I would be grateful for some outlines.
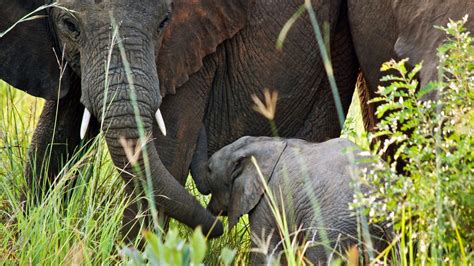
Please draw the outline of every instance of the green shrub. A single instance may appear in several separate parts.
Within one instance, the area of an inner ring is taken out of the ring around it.
[[[145,232],[144,235],[147,244],[144,252],[140,252],[133,248],[127,248],[122,249],[122,256],[124,256],[126,265],[143,265],[147,264],[152,265],[201,265],[205,258],[207,247],[207,242],[200,228],[197,228],[188,241],[180,237],[178,232],[175,228],[168,231],[164,239],[150,232]],[[227,266],[231,264],[235,256],[236,252],[227,248],[223,248],[219,257],[219,261],[224,265]]]
[[[386,76],[381,80],[391,84],[378,89],[379,97],[373,100],[380,104],[376,113],[379,119],[377,131],[372,137],[383,137],[384,141],[379,141],[377,152],[381,155],[391,146],[398,147],[388,169],[381,165],[365,175],[366,182],[376,185],[377,189],[368,195],[359,195],[357,205],[365,206],[373,221],[389,220],[392,224],[399,241],[401,265],[425,263],[469,264],[474,257],[472,250],[474,241],[474,197],[473,193],[474,145],[473,129],[474,119],[473,103],[474,99],[474,60],[473,37],[464,28],[467,17],[463,21],[455,22],[451,21],[446,28],[438,27],[449,35],[447,40],[438,50],[440,61],[439,73],[441,78],[418,91],[419,84],[416,77],[422,66],[418,65],[411,70],[407,70],[406,65],[407,59],[397,62],[392,60],[382,66],[382,71],[389,71],[396,74]],[[396,171],[397,161],[402,161],[406,164],[401,174]],[[436,100],[426,100],[428,92],[436,94]]]

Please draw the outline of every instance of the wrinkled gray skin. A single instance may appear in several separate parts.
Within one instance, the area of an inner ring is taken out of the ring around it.
[[[59,4],[74,12],[70,13],[55,7],[36,19],[22,23],[0,40],[0,77],[17,88],[48,99],[30,148],[30,163],[26,170],[29,185],[33,187],[44,182],[41,173],[48,145],[54,144],[47,177],[54,180],[64,162],[80,144],[79,137],[80,121],[85,107],[92,113],[92,121],[85,142],[103,131],[112,160],[128,184],[127,193],[134,193],[137,178],[143,178],[143,172],[136,173],[132,168],[119,141],[121,137],[136,143],[139,135],[131,95],[131,90],[123,59],[117,45],[110,49],[112,37],[111,14],[119,24],[120,43],[123,47],[130,67],[130,75],[134,82],[139,114],[146,134],[152,137],[147,147],[156,202],[164,213],[191,227],[201,225],[206,234],[216,222],[216,229],[209,234],[213,237],[222,234],[222,225],[183,188],[190,169],[202,193],[209,192],[199,182],[205,175],[208,155],[244,135],[271,135],[272,131],[266,119],[252,109],[251,94],[261,96],[264,88],[279,91],[279,98],[275,122],[281,135],[319,141],[338,136],[340,131],[332,95],[308,15],[304,15],[292,28],[281,51],[274,48],[277,38],[283,26],[300,5],[302,1],[272,0],[259,1],[249,0],[174,0],[172,4],[163,0],[58,0]],[[348,109],[353,93],[357,70],[357,63],[349,32],[348,18],[342,0],[324,1],[312,1],[320,20],[328,22],[334,69],[344,109]],[[40,0],[26,1],[0,0],[0,31],[4,30],[45,2]],[[133,204],[124,212],[124,232],[131,238],[139,233],[139,227],[135,225],[139,204]],[[159,130],[154,115],[159,107],[162,111],[167,129],[166,138]],[[59,72],[53,46],[59,56],[64,52],[64,71],[60,85],[58,81]],[[141,157],[137,163],[143,170],[144,162]]]
[[[344,139],[334,139],[321,143],[311,143],[296,139],[284,139],[264,137],[244,137],[214,153],[210,160],[208,182],[212,195],[208,209],[215,214],[227,214],[229,218],[229,227],[233,227],[241,216],[249,213],[252,247],[261,247],[261,239],[265,240],[272,237],[266,255],[256,253],[253,263],[258,264],[264,263],[267,255],[278,256],[282,248],[277,226],[268,200],[268,194],[262,182],[262,177],[268,183],[268,187],[278,203],[280,213],[284,209],[280,203],[282,199],[290,233],[302,228],[304,233],[299,234],[298,239],[321,241],[321,228],[324,228],[332,249],[345,255],[345,250],[358,243],[357,220],[348,206],[353,200],[354,191],[352,187],[351,166],[354,171],[370,166],[371,157],[362,155],[360,150],[354,143]],[[376,225],[370,225],[375,251],[380,251],[385,246],[389,231]],[[306,256],[314,263],[326,263],[328,258],[323,246],[317,244],[308,249]],[[263,177],[259,176],[256,168],[251,159],[253,156],[256,160]],[[320,213],[316,214],[311,201],[319,203]],[[362,186],[362,191],[367,191],[367,187]]]
[[[470,16],[465,26],[470,33],[474,32],[474,1],[468,0],[392,0],[388,1],[374,0],[347,0],[350,27],[358,60],[368,86],[366,91],[362,91],[361,100],[364,107],[370,98],[374,97],[382,76],[388,74],[380,72],[381,64],[392,59],[400,60],[408,57],[410,67],[423,61],[423,67],[418,77],[422,86],[438,79],[438,64],[437,49],[447,37],[445,33],[435,28],[434,25],[445,26],[451,20],[460,20],[466,15]],[[364,120],[367,129],[372,130],[376,122],[373,105],[368,108],[363,108]],[[425,95],[425,99],[436,99],[436,92]]]

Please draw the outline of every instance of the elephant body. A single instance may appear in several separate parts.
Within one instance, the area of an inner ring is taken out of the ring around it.
[[[312,263],[328,263],[328,258],[346,254],[347,250],[353,246],[363,246],[361,234],[358,230],[358,215],[350,208],[355,192],[355,187],[360,187],[361,192],[365,192],[370,188],[357,183],[359,170],[370,166],[375,161],[370,156],[364,155],[354,143],[344,139],[334,139],[321,143],[310,143],[303,140],[262,137],[244,137],[218,151],[212,156],[209,164],[210,172],[208,183],[213,196],[208,207],[214,214],[223,213],[229,215],[229,226],[233,226],[241,215],[249,213],[252,247],[259,251],[263,249],[263,253],[256,253],[253,260],[254,264],[264,264],[270,257],[277,258],[283,249],[283,245],[279,227],[272,208],[274,201],[281,215],[286,217],[289,233],[302,244],[310,243],[305,255]],[[378,252],[388,245],[386,241],[390,233],[388,228],[378,225],[369,225],[373,246],[365,248]],[[256,163],[263,176],[259,176],[256,166],[250,158],[255,157]],[[263,182],[267,183],[268,189],[264,188]],[[269,241],[265,246],[265,241]]]
[[[252,110],[251,95],[261,96],[264,89],[268,88],[279,93],[275,122],[280,133],[284,136],[320,141],[338,136],[340,131],[332,95],[308,15],[304,15],[293,27],[288,35],[282,50],[277,50],[275,44],[282,27],[300,5],[299,1],[270,0],[262,1],[242,0],[158,1],[146,0],[132,3],[126,0],[113,1],[59,0],[57,4],[66,8],[52,7],[40,12],[44,17],[20,23],[0,40],[0,77],[16,87],[38,96],[51,99],[46,105],[30,149],[31,161],[27,168],[28,183],[33,187],[35,182],[41,183],[42,169],[46,150],[53,136],[53,150],[49,165],[48,178],[53,181],[64,159],[81,144],[79,133],[83,130],[86,142],[103,130],[112,161],[121,170],[130,194],[137,188],[132,181],[136,175],[144,179],[145,160],[141,155],[136,163],[142,171],[136,172],[127,158],[121,139],[126,139],[131,144],[139,142],[139,117],[145,133],[153,137],[147,148],[156,201],[166,214],[192,227],[202,224],[205,234],[217,223],[213,236],[221,234],[221,225],[182,187],[190,170],[197,181],[205,176],[208,155],[244,135],[271,135],[271,129],[267,120]],[[353,92],[357,71],[357,63],[350,35],[347,14],[342,1],[312,1],[321,21],[327,22],[333,62],[344,110],[348,109]],[[27,3],[23,1],[0,1],[1,6],[9,6],[8,13],[0,13],[9,19],[0,21],[0,31],[7,29],[18,19],[42,5],[44,1],[36,0]],[[124,215],[124,233],[132,237],[140,232],[135,221],[139,204],[132,204]],[[80,118],[83,112],[92,116],[89,127],[84,129],[80,122],[70,117]],[[158,107],[166,125],[166,133],[155,119]],[[57,105],[72,107],[67,112],[55,114]],[[31,64],[19,64],[26,57],[35,57]],[[54,121],[58,122],[57,134],[52,133]],[[21,44],[21,51],[11,47],[12,43]]]
[[[283,51],[278,51],[275,47],[278,35],[287,19],[275,19],[275,17],[289,18],[298,7],[297,1],[289,3],[285,1],[258,1],[249,15],[248,24],[232,38],[223,42],[214,53],[205,58],[202,69],[189,77],[188,81],[173,95],[165,98],[162,109],[166,120],[176,122],[176,135],[188,134],[189,138],[178,138],[182,152],[171,153],[167,151],[164,159],[181,171],[175,176],[183,183],[188,174],[192,162],[205,167],[191,169],[191,173],[201,192],[207,192],[198,185],[206,172],[207,158],[222,147],[245,135],[260,136],[269,136],[273,134],[267,119],[253,110],[252,95],[260,96],[266,87],[279,93],[275,121],[279,135],[287,137],[296,137],[312,141],[322,141],[339,136],[340,132],[335,104],[311,26],[307,17],[297,23],[287,38]],[[357,74],[357,61],[350,36],[346,12],[339,10],[341,4],[336,2],[327,9],[328,14],[321,14],[324,21],[330,21],[332,26],[331,41],[333,63],[344,110],[347,111],[351,101]],[[196,149],[204,133],[206,141],[202,152]],[[161,147],[167,143],[158,143]],[[183,157],[183,151],[188,153]],[[286,6],[293,8],[282,8]]]

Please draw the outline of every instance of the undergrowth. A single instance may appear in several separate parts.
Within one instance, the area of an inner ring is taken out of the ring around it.
[[[380,97],[375,100],[381,104],[377,111],[380,121],[376,137],[385,136],[389,141],[380,143],[381,151],[393,142],[399,145],[396,158],[404,158],[406,175],[395,172],[396,162],[365,175],[366,181],[379,188],[369,195],[358,195],[358,206],[364,207],[373,221],[390,220],[397,237],[393,243],[393,250],[388,250],[372,262],[388,263],[387,258],[400,250],[400,255],[390,263],[397,265],[436,264],[468,265],[472,262],[473,224],[473,129],[473,61],[472,36],[464,32],[461,22],[451,22],[444,30],[451,38],[439,49],[441,64],[441,80],[418,92],[415,76],[421,65],[412,70],[406,69],[405,61],[384,63],[383,70],[393,70],[398,74],[383,78],[392,85],[380,88]],[[197,265],[202,263],[212,265],[248,264],[250,246],[248,222],[245,218],[230,232],[215,240],[207,241],[198,228],[194,231],[172,221],[168,232],[163,238],[152,232],[142,231],[146,245],[143,252],[125,244],[120,233],[122,212],[129,203],[137,199],[125,196],[123,183],[108,155],[102,135],[95,139],[91,146],[81,152],[82,156],[68,163],[55,182],[54,188],[44,191],[45,197],[37,204],[32,204],[31,196],[25,189],[24,173],[27,150],[43,101],[27,96],[1,82],[0,94],[0,264],[40,265],[79,264],[93,265],[122,263],[129,265],[142,264]],[[307,263],[289,234],[284,234],[284,253],[289,265],[299,265]],[[345,135],[366,146],[368,142],[361,130],[360,117],[349,117],[346,121]],[[344,262],[354,266],[360,259],[356,252],[332,262],[335,266]],[[428,89],[439,91],[438,100],[428,101],[421,98]],[[186,187],[205,205],[209,198],[199,195],[191,180]],[[27,214],[20,199],[26,195]]]
[[[431,83],[420,90],[416,76],[422,67],[421,63],[411,70],[406,67],[407,59],[397,62],[393,60],[384,64],[381,70],[393,73],[382,78],[391,84],[378,89],[379,98],[372,100],[380,104],[376,113],[380,121],[372,138],[381,139],[374,151],[381,155],[392,146],[397,147],[392,160],[388,162],[390,166],[382,165],[365,175],[366,182],[376,186],[377,190],[365,195],[359,195],[358,206],[365,206],[373,221],[390,221],[397,236],[400,252],[400,265],[429,264],[470,265],[474,257],[473,249],[474,237],[474,116],[474,38],[464,27],[467,17],[462,21],[450,22],[447,27],[437,27],[448,35],[448,40],[437,50],[440,60],[439,81]],[[397,166],[402,161],[404,165],[402,171],[397,171]]]
[[[24,177],[28,145],[38,120],[41,108],[44,104],[43,100],[36,99],[1,82],[0,87],[0,131],[0,264],[40,265],[79,264],[94,265],[101,264],[134,263],[139,257],[137,250],[125,244],[120,233],[122,213],[125,207],[134,199],[126,197],[124,191],[125,185],[110,159],[102,134],[97,138],[87,150],[81,150],[82,157],[76,156],[64,167],[51,190],[43,189],[44,198],[38,203],[33,204],[33,198],[25,191],[26,183]],[[227,265],[232,261],[246,262],[249,243],[247,222],[243,219],[233,230],[217,240],[208,241],[200,234],[175,221],[171,221],[169,234],[166,238],[166,258],[169,265],[174,265],[180,255],[186,261],[187,244],[183,242],[189,238],[191,243],[200,248],[204,248],[206,256],[201,258],[207,264],[215,264],[220,261]],[[190,177],[187,187],[205,206],[209,197],[200,195]],[[143,235],[151,243],[158,243],[157,237],[143,230]],[[27,199],[25,204],[20,203],[24,194]],[[28,214],[24,212],[27,203]]]

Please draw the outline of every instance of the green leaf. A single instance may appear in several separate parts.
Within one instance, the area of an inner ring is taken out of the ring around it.
[[[194,265],[199,265],[204,259],[206,252],[206,240],[204,236],[200,227],[198,227],[194,232],[190,241],[191,249],[191,260]]]
[[[425,95],[436,89],[444,87],[442,83],[437,82],[433,81],[430,82],[421,88],[417,94],[417,98],[419,99]]]
[[[120,250],[120,254],[125,257],[129,259],[128,265],[143,265],[145,261],[145,260],[142,255],[139,251],[132,247],[125,247]]]
[[[423,62],[420,63],[415,65],[415,66],[412,71],[408,74],[409,79],[412,80],[415,76],[421,69],[423,64]]]
[[[387,103],[382,105],[377,108],[376,114],[378,118],[382,118],[386,112],[390,111],[399,110],[401,107],[402,106],[398,103],[390,102],[392,103]]]
[[[190,265],[192,261],[191,256],[192,250],[191,252],[191,247],[188,245],[187,244],[184,248],[184,250],[182,252],[182,265]],[[199,264],[194,264],[193,262],[193,265],[197,265]]]
[[[393,75],[388,75],[384,76],[379,80],[383,82],[397,81],[401,81],[401,82],[405,81],[405,79],[401,77]]]
[[[225,266],[231,265],[231,264],[233,261],[236,254],[236,251],[232,249],[230,249],[226,247],[224,247],[220,255],[220,259]]]
[[[145,231],[143,234],[147,244],[145,251],[145,254],[151,264],[157,265],[162,263],[164,248],[163,249],[163,244],[160,238],[155,234],[149,231]]]
[[[386,100],[386,98],[384,97],[375,97],[371,99],[368,103],[372,103],[385,102]]]

